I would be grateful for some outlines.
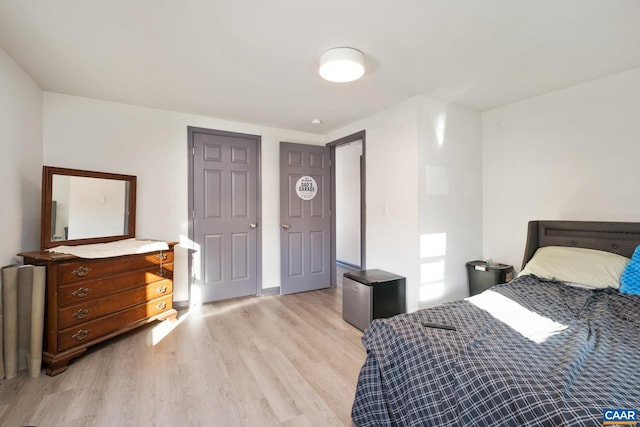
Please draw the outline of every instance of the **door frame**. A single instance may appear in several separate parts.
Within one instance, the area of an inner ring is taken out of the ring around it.
[[[330,148],[331,176],[331,210],[332,214],[331,219],[331,287],[337,287],[336,266],[336,169],[336,156],[335,149],[341,146],[360,140],[362,141],[362,153],[360,163],[360,185],[361,189],[360,194],[360,266],[361,270],[366,270],[366,167],[366,129],[360,131],[325,144]]]
[[[257,169],[256,196],[257,221],[258,227],[256,235],[257,252],[256,267],[256,296],[262,296],[262,193],[261,195],[262,183],[261,144],[261,136],[257,135],[189,126],[187,126],[188,138],[187,142],[188,170],[187,180],[188,184],[188,268],[188,302],[190,307],[192,304],[192,290],[195,283],[195,273],[193,270],[193,256],[197,250],[194,238],[194,218],[195,214],[194,203],[194,157],[195,153],[194,138],[194,133],[205,133],[213,135],[232,137],[238,137],[256,140]]]

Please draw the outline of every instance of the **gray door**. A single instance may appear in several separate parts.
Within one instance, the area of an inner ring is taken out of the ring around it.
[[[193,145],[193,238],[196,250],[192,262],[195,284],[201,288],[203,302],[257,294],[258,287],[258,154],[260,137],[198,128],[190,128],[190,139]]]
[[[285,294],[327,288],[331,283],[331,256],[330,175],[329,148],[322,146],[306,145],[280,142],[281,253],[281,293]]]

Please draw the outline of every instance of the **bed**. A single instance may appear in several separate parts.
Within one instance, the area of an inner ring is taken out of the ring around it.
[[[532,273],[543,253],[574,248],[602,251],[604,256],[615,261],[618,275],[621,257],[636,259],[634,252],[640,241],[640,223],[552,221],[531,221],[528,225],[528,236],[523,262],[523,274],[509,283],[495,286],[476,296],[408,314],[372,321],[362,339],[368,355],[359,375],[352,413],[353,422],[359,426],[576,426],[603,425],[603,411],[608,408],[638,409],[640,405],[640,296],[624,293],[611,286],[585,287],[584,283],[539,276]],[[589,265],[599,272],[600,264],[589,260]]]

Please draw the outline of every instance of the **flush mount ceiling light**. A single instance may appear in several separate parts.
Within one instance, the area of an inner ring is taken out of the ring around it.
[[[356,49],[345,47],[331,49],[323,53],[320,58],[320,63],[319,74],[325,79],[334,82],[348,82],[356,80],[364,75],[364,57],[363,53]]]

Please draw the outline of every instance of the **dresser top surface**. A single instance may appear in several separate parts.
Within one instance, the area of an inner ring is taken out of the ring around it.
[[[69,254],[55,252],[45,251],[29,251],[16,254],[24,258],[37,260],[42,261],[49,261],[53,262],[58,261],[63,261],[81,259],[106,259],[104,258],[81,258],[77,256]],[[143,255],[153,253],[159,251],[153,251],[149,252],[139,253],[126,254],[121,256],[138,255]],[[174,246],[179,242],[166,242],[169,247],[169,250],[173,250]]]

